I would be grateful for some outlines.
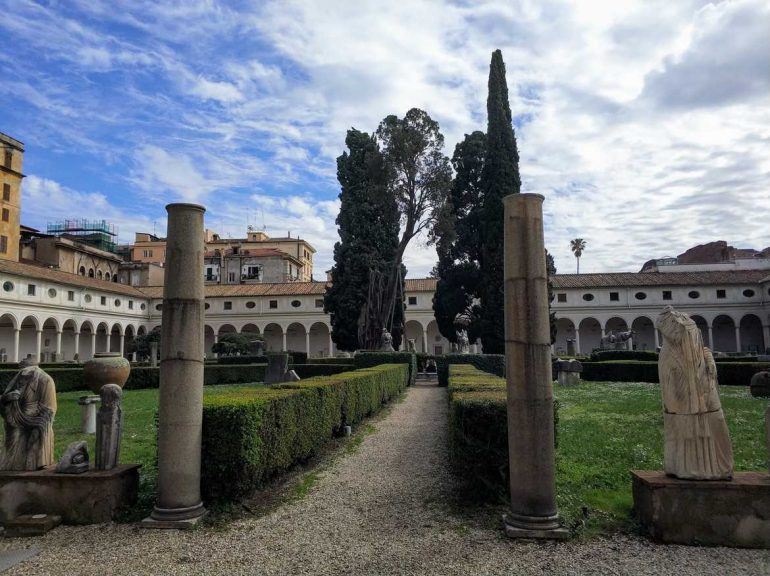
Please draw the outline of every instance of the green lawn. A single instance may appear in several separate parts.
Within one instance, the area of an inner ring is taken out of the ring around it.
[[[590,531],[630,527],[632,502],[629,469],[663,469],[663,423],[660,389],[658,384],[582,382],[577,388],[555,387],[555,395],[560,403],[557,460],[557,495],[560,511],[571,526],[581,523],[584,507],[589,511],[585,527]],[[768,402],[750,396],[748,388],[723,386],[720,393],[733,444],[736,470],[767,470],[767,453],[764,440],[764,413]]]

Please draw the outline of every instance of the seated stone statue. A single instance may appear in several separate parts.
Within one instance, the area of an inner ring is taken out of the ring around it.
[[[379,351],[386,351],[393,352],[394,350],[392,342],[392,337],[389,331],[385,328],[383,328],[381,334],[380,347]]]
[[[53,422],[57,407],[55,385],[53,379],[45,372],[37,366],[29,366],[24,368],[13,378],[0,398],[0,413],[5,421],[5,451],[0,462],[0,470],[18,471],[35,470],[54,464],[54,445]]]
[[[668,306],[658,318],[657,325],[664,339],[659,359],[659,376],[664,408],[664,466],[666,474],[683,479],[731,479],[733,471],[733,454],[728,430],[718,394],[716,366],[710,350],[704,347],[700,330],[689,316]]]

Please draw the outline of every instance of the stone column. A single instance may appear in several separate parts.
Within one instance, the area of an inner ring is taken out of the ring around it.
[[[770,324],[763,326],[763,348],[761,352],[765,353],[770,346]]]
[[[14,330],[13,349],[12,362],[17,363],[19,362],[20,336],[21,329],[15,328]]]
[[[740,326],[738,323],[735,327],[736,352],[741,352],[741,347],[742,349],[741,343]]]
[[[79,347],[80,333],[81,332],[78,331],[74,332],[74,349],[73,358],[74,358],[76,354],[79,361]]]
[[[332,357],[334,356],[334,349],[333,351],[334,344],[331,333],[331,330],[329,333],[329,343],[328,341],[329,349],[329,356]]]
[[[287,335],[286,331],[282,328],[281,327],[282,333],[282,346],[281,351],[286,352],[287,350]]]
[[[164,528],[188,528],[206,513],[201,499],[200,482],[202,427],[202,404],[204,373],[204,285],[203,262],[204,236],[203,220],[205,209],[197,204],[168,204],[166,278],[163,297],[158,430],[158,495],[155,507],[145,525]]]
[[[36,330],[36,358],[38,362],[42,362],[42,338],[43,330]]]
[[[553,401],[547,278],[542,213],[543,196],[536,194],[513,194],[504,198],[504,282],[507,409],[511,506],[504,518],[506,535],[516,538],[566,538],[569,532],[561,526],[556,507]]]
[[[654,339],[654,343],[656,351],[660,346],[659,341],[659,333],[656,327],[654,326],[653,325]]]
[[[423,328],[422,335],[422,352],[427,354],[428,352],[427,329]]]
[[[713,331],[713,327],[710,323],[708,326],[708,336],[709,342],[708,341],[708,346],[713,352],[715,349],[714,344]]]
[[[119,351],[121,356],[124,356],[125,348],[125,334],[120,334],[119,339]]]
[[[62,331],[57,329],[56,336],[56,346],[55,351],[56,357],[56,361],[60,361],[62,357]]]
[[[310,335],[309,331],[306,331],[305,338],[305,350],[308,357],[310,356]]]
[[[580,336],[579,329],[576,325],[575,330],[575,346],[576,354],[579,355],[581,354],[580,340]]]
[[[214,345],[218,343],[218,333],[214,333],[213,343]],[[212,353],[212,355],[214,358],[218,358],[218,354],[216,353]]]

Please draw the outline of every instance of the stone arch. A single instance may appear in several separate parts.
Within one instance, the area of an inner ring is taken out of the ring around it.
[[[557,355],[566,355],[568,350],[568,344],[567,340],[576,340],[576,332],[575,323],[569,318],[560,317],[556,319],[556,338],[554,344],[554,350]],[[576,344],[575,342],[577,352],[577,341]]]
[[[241,333],[248,334],[252,334],[261,335],[261,331],[257,325],[253,323],[246,323],[241,329]]]
[[[653,320],[646,316],[641,316],[634,319],[631,325],[631,329],[635,333],[632,341],[634,349],[639,350],[645,350],[656,351],[656,328]]]
[[[55,354],[57,350],[58,334],[61,329],[61,325],[58,319],[53,317],[47,317],[42,326],[41,345],[41,362],[54,362],[56,358]]]
[[[79,271],[79,275],[84,276],[86,276],[86,270],[84,266],[80,266]]]
[[[104,276],[104,279],[107,281],[111,281],[111,276],[109,272],[106,272]]]
[[[712,349],[712,346],[709,336],[708,323],[702,316],[698,315],[692,315],[691,318],[696,324],[700,331],[704,345]]]
[[[34,357],[37,353],[37,335],[38,331],[42,330],[42,325],[39,319],[34,314],[29,314],[23,318],[19,325],[20,329],[19,342],[19,352],[18,359],[21,360],[27,357]]]
[[[588,354],[595,349],[601,347],[602,329],[600,322],[596,318],[588,317],[581,320],[578,325],[578,332],[580,344],[579,350],[581,354]]]
[[[287,351],[307,352],[306,340],[307,330],[305,326],[300,322],[291,322],[286,330],[286,347]]]
[[[449,341],[441,335],[435,320],[431,320],[428,324],[426,328],[428,344],[428,353],[430,354],[439,355],[451,352],[451,347]]]
[[[325,322],[317,321],[310,326],[309,332],[310,354],[314,357],[328,357],[333,356],[333,345],[330,338],[331,329]]]
[[[417,351],[425,353],[427,343],[423,338],[424,326],[419,320],[411,319],[405,323],[404,335],[402,345],[403,350],[407,350],[408,340],[413,339],[415,343],[415,348]]]
[[[103,279],[103,274],[101,270],[97,270],[97,271],[96,275],[97,279]]]
[[[217,334],[220,336],[224,334],[232,333],[236,333],[238,332],[236,328],[231,324],[227,323],[223,324],[222,324],[218,327]]]
[[[73,360],[76,352],[76,333],[80,332],[77,322],[73,319],[67,319],[61,326],[62,335],[61,348],[62,360]]]
[[[88,273],[88,277],[93,278],[95,277],[95,273],[93,268],[89,268]]]
[[[142,325],[137,328],[137,336],[144,336],[147,332],[145,326]]]
[[[204,351],[207,357],[213,355],[212,349],[215,342],[215,332],[211,325],[206,324],[204,327]]]
[[[741,318],[739,326],[740,332],[741,351],[745,351],[760,354],[764,353],[766,344],[764,341],[763,328],[760,318],[754,314],[746,314]]]
[[[281,351],[283,348],[283,327],[277,323],[268,323],[263,330],[263,335],[265,339],[266,350],[271,351]]]
[[[15,337],[19,324],[18,319],[11,313],[6,312],[0,315],[0,362],[12,362],[19,359],[15,357],[16,349]]]
[[[124,330],[122,324],[116,322],[111,326],[109,333],[109,337],[108,352],[121,352],[121,336],[124,335]]]
[[[737,348],[735,322],[732,317],[725,315],[719,315],[712,321],[712,329],[714,344],[714,350],[721,352],[736,352]]]

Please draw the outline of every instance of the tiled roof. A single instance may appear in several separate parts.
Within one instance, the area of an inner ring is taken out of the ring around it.
[[[289,282],[287,283],[265,283],[230,285],[205,285],[205,297],[234,297],[257,296],[290,296],[313,295],[324,295],[327,282]],[[435,291],[436,280],[431,278],[424,279],[406,279],[405,283],[407,292]],[[147,297],[156,299],[163,298],[163,286],[139,288]]]
[[[132,296],[140,298],[144,297],[143,293],[135,287],[99,279],[82,276],[34,264],[5,260],[0,260],[0,273],[4,273],[50,281],[73,286]]]
[[[552,277],[553,288],[633,287],[638,286],[683,286],[706,285],[727,285],[760,283],[768,274],[768,270],[739,270],[735,271],[666,272],[649,272],[639,273],[629,272],[585,274],[560,274]]]

